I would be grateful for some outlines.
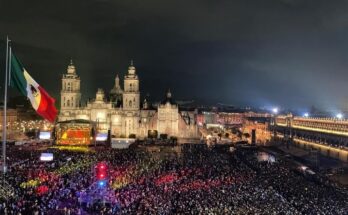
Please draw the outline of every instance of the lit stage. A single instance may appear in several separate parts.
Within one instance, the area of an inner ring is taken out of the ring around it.
[[[87,120],[70,120],[68,121],[58,122],[55,127],[56,144],[61,145],[89,145],[93,143],[93,136],[94,138],[96,132],[95,123],[91,121]]]

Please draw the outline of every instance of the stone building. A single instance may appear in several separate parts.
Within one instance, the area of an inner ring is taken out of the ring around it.
[[[59,115],[59,121],[74,120],[81,119],[96,122],[98,132],[106,133],[110,130],[111,134],[116,137],[124,137],[135,136],[141,138],[147,137],[149,131],[157,131],[158,134],[165,134],[169,137],[186,138],[198,138],[199,134],[195,118],[195,112],[188,112],[180,111],[178,105],[173,101],[171,91],[167,92],[165,100],[156,108],[153,108],[145,98],[141,107],[140,99],[139,79],[133,63],[129,66],[125,77],[124,75],[123,90],[120,84],[120,77],[116,75],[114,87],[110,91],[109,95],[105,95],[104,89],[98,89],[96,93],[95,99],[88,101],[86,106],[81,106],[81,101],[80,78],[77,74],[75,67],[71,61],[67,69],[67,73],[63,75],[62,79],[61,102],[61,109]]]
[[[75,109],[81,106],[81,102],[80,81],[80,77],[76,74],[76,70],[74,65],[73,64],[72,59],[69,65],[68,64],[67,73],[63,75],[62,79],[61,100],[61,109],[62,111]]]

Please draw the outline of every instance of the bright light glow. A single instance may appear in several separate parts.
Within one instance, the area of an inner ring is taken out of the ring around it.
[[[105,185],[105,182],[103,181],[99,181],[98,184],[101,188],[102,187]]]
[[[41,161],[52,161],[53,159],[53,154],[51,153],[41,153],[40,160]]]
[[[96,137],[96,141],[106,141],[107,139],[108,134],[106,133],[98,133]]]
[[[304,113],[304,117],[309,117],[309,113]]]
[[[278,113],[278,108],[273,108],[272,111],[275,115],[276,114]]]
[[[39,135],[39,139],[44,140],[49,140],[51,137],[51,132],[47,131],[40,131]]]
[[[105,112],[98,112],[97,115],[97,119],[102,120],[100,121],[104,121],[105,117]]]
[[[341,119],[343,118],[343,115],[340,113],[339,112],[336,116],[336,118]]]
[[[90,147],[82,146],[51,146],[53,147],[48,147],[51,148],[60,150],[64,150],[78,152],[91,152],[92,150],[92,152],[94,151],[89,148]]]
[[[304,171],[309,167],[304,166],[300,166],[300,168]]]

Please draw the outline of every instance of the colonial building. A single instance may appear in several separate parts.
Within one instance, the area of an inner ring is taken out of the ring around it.
[[[61,100],[61,110],[63,111],[71,109],[75,109],[79,107],[80,107],[81,100],[80,83],[80,79],[76,72],[75,66],[73,64],[71,59],[70,65],[69,63],[67,70],[67,74],[64,74],[62,78]]]
[[[86,106],[81,106],[81,101],[80,78],[77,74],[75,67],[71,61],[67,69],[67,73],[63,75],[62,79],[61,102],[61,110],[59,116],[59,121],[76,120],[89,120],[96,123],[98,132],[106,132],[110,131],[113,136],[120,137],[124,137],[135,136],[141,138],[147,137],[149,131],[157,131],[158,135],[165,134],[169,137],[186,138],[195,138],[199,137],[198,131],[195,118],[195,112],[180,111],[178,105],[173,101],[171,91],[167,92],[165,100],[155,110],[145,98],[141,108],[140,100],[139,79],[133,63],[128,67],[128,71],[124,77],[124,90],[120,84],[120,77],[116,75],[114,86],[107,97],[103,89],[98,89],[94,100],[88,101]]]

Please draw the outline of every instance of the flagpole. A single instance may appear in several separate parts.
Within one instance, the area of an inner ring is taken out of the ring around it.
[[[12,85],[11,84],[11,69],[12,69],[11,67],[12,63],[11,65],[12,53],[11,40],[9,40],[9,58],[8,63],[9,61],[8,70],[8,86]]]
[[[3,119],[3,135],[2,150],[3,164],[2,166],[3,170],[3,174],[5,174],[7,169],[6,168],[6,150],[7,132],[7,93],[8,81],[9,55],[9,41],[10,41],[7,36],[6,41],[6,60],[5,75],[4,94]]]

